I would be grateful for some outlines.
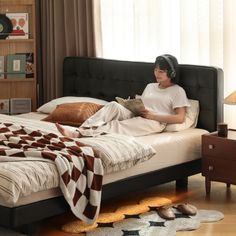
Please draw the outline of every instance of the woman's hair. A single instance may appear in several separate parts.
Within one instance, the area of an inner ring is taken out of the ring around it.
[[[169,54],[164,54],[157,57],[154,64],[155,68],[158,67],[162,70],[166,70],[167,72],[167,76],[172,79],[171,80],[173,83],[178,84],[179,80],[179,65],[177,60],[176,57],[173,56]]]

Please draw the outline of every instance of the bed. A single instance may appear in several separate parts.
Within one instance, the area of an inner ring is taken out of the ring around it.
[[[146,188],[176,180],[176,188],[187,188],[187,177],[201,172],[201,156],[199,144],[203,133],[215,131],[217,127],[217,123],[223,121],[223,71],[216,67],[193,65],[188,65],[180,64],[180,84],[185,90],[189,99],[199,100],[200,110],[196,129],[189,129],[179,133],[166,133],[160,134],[164,137],[163,146],[168,145],[170,138],[175,137],[181,141],[185,151],[179,153],[179,156],[176,161],[171,160],[172,153],[170,153],[168,148],[159,149],[162,155],[166,156],[168,161],[159,165],[157,169],[152,157],[149,161],[137,165],[136,169],[125,170],[120,173],[112,173],[105,176],[104,183],[102,190],[102,200],[123,195],[132,191],[140,191]],[[146,84],[154,81],[152,63],[123,61],[94,58],[72,57],[68,57],[64,59],[63,76],[63,96],[91,97],[108,101],[112,101],[117,96],[123,97],[134,96],[137,94],[141,94]],[[1,213],[0,218],[0,224],[1,226],[26,230],[30,230],[34,223],[51,216],[57,215],[69,210],[69,206],[57,188],[52,187],[49,197],[45,197],[45,193],[35,193],[24,199],[19,200],[16,204],[10,205],[1,203],[0,208]],[[155,140],[155,136],[150,135],[149,137],[139,137],[140,141],[148,143]],[[195,137],[197,136],[197,143],[192,143],[185,145],[186,140],[191,140],[193,131]],[[190,157],[187,160],[182,158],[183,155]],[[35,114],[35,120],[40,119]],[[198,150],[193,149],[197,144]]]

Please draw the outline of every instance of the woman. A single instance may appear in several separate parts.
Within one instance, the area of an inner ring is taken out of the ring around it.
[[[185,119],[186,108],[189,104],[186,94],[183,88],[178,85],[178,64],[177,59],[173,56],[165,53],[164,55],[158,56],[154,64],[154,74],[157,82],[148,84],[144,90],[141,98],[145,106],[145,110],[142,111],[138,117],[134,117],[134,114],[116,102],[111,102],[106,105],[95,114],[84,122],[78,129],[63,126],[56,124],[57,128],[63,135],[76,138],[82,136],[92,136],[103,133],[117,133],[135,136],[147,135],[148,134],[160,132],[164,129],[166,124],[177,123],[183,123]]]

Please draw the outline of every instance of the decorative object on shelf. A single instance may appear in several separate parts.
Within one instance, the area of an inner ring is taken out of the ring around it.
[[[11,32],[12,32],[13,28],[13,26],[11,20],[4,14],[0,14],[0,39],[6,39]]]
[[[10,110],[9,107],[10,109],[9,103],[9,99],[0,99],[0,113],[3,114],[9,114]]]
[[[11,98],[10,101],[10,114],[19,114],[31,112],[31,99],[29,98]]]
[[[5,67],[4,64],[4,56],[0,56],[0,79],[4,79],[4,70],[5,72],[4,67]]]
[[[224,99],[224,103],[230,105],[236,105],[236,91],[233,92]]]
[[[217,126],[218,136],[221,137],[227,137],[228,133],[228,125],[225,123],[218,123]]]
[[[7,78],[25,78],[25,74],[26,60],[26,56],[24,55],[11,54],[7,55]]]
[[[25,55],[26,57],[26,65],[25,70],[26,78],[33,78],[34,76],[34,54],[32,53],[16,53],[16,55]]]
[[[6,15],[11,21],[13,28],[11,33],[9,34],[8,39],[28,39],[29,37],[29,22],[28,13],[6,13]]]

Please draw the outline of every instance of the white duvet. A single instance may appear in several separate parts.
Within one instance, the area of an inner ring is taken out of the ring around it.
[[[41,182],[41,177],[43,170],[47,172],[54,172],[58,179],[58,174],[51,170],[54,163],[49,160],[32,157],[9,159],[5,157],[0,157],[0,199],[10,203],[16,203],[19,197],[29,195],[31,193],[58,186],[58,182],[53,179],[53,184],[50,179],[45,179]],[[150,158],[155,154],[155,150],[149,145],[138,142],[135,138],[127,136],[114,134],[110,134],[89,138],[77,139],[81,142],[93,147],[96,153],[102,160],[106,173],[126,169],[131,167]],[[41,121],[27,119],[18,117],[4,115],[0,115],[0,123],[14,123],[18,125],[22,125],[32,130],[38,130],[55,133],[60,135],[54,124]],[[17,174],[25,170],[25,176],[23,176],[23,183]],[[23,170],[18,170],[22,164]],[[31,169],[34,169],[33,174]]]

